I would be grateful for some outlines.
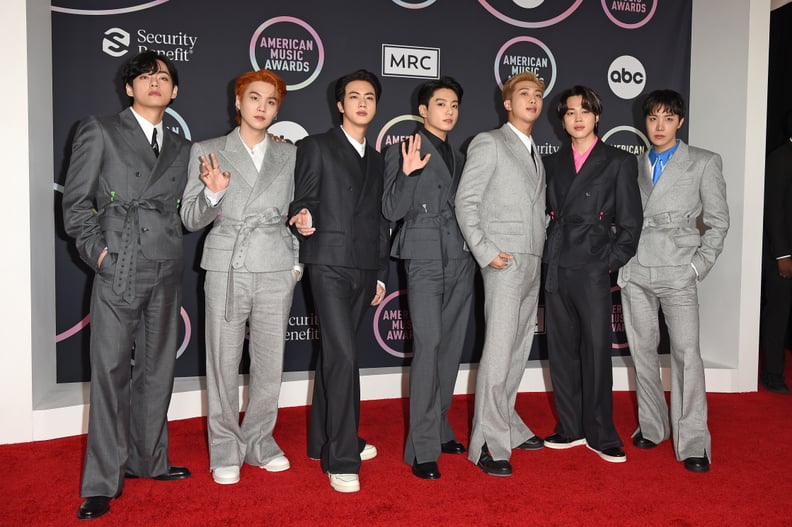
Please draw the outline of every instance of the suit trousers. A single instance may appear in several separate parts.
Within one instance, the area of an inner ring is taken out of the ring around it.
[[[545,294],[545,305],[549,367],[558,422],[555,432],[571,439],[585,438],[590,447],[600,451],[608,448],[623,446],[613,423],[612,368],[611,350],[612,346],[612,307],[610,279],[607,267],[598,265],[579,268],[558,268],[558,288]]]
[[[517,392],[523,376],[532,347],[537,321],[538,298],[540,279],[540,258],[529,254],[515,253],[507,268],[497,270],[488,266],[481,269],[485,294],[484,313],[486,326],[484,347],[478,367],[474,411],[468,457],[471,462],[478,463],[485,442],[494,460],[509,460],[513,448],[535,435],[516,412],[515,407]]]
[[[451,404],[461,356],[471,312],[473,280],[475,267],[471,256],[460,259],[449,259],[444,267],[442,260],[405,260],[408,282],[408,302],[412,327],[413,355],[410,371],[410,401],[409,428],[405,448],[404,461],[411,465],[415,459],[420,463],[437,461],[441,452],[441,444],[456,439],[447,417]]]
[[[357,333],[366,311],[376,292],[377,272],[346,267],[308,264],[306,269],[315,308],[319,318],[321,337],[320,349],[317,359],[311,411],[309,420],[308,457],[320,459],[322,471],[332,473],[359,473],[361,461],[360,454],[366,442],[358,436],[360,405],[360,386]]]
[[[760,327],[760,341],[763,357],[763,373],[772,374],[783,376],[785,365],[786,336],[789,326],[790,311],[792,307],[792,279],[782,278],[779,274],[777,260],[770,258],[765,258],[763,263],[762,300]]]
[[[276,422],[283,364],[284,342],[296,279],[291,269],[272,272],[234,272],[234,306],[226,319],[226,297],[229,273],[207,271],[205,282],[206,308],[206,371],[210,468],[241,466],[242,462],[261,467],[283,452],[272,437]],[[250,366],[247,407],[241,425],[239,421],[239,367],[243,352],[246,330],[249,326],[249,346]]]
[[[648,268],[632,260],[629,264],[629,279],[622,288],[621,292],[625,329],[635,367],[639,426],[643,437],[658,444],[673,434],[673,444],[677,460],[681,461],[689,457],[711,456],[711,438],[707,425],[707,406],[704,369],[699,346],[699,316],[695,270],[689,265]],[[662,308],[670,339],[671,377],[671,399],[670,422],[661,375],[659,357],[657,352],[660,339],[658,308]]]
[[[152,261],[138,254],[135,275],[135,296],[129,303],[113,291],[116,255],[108,254],[94,278],[91,299],[91,335],[90,339],[91,381],[88,438],[81,487],[81,496],[116,496],[122,491],[125,472],[141,477],[153,477],[167,473],[170,467],[168,450],[167,412],[171,398],[178,341],[181,300],[182,260]]]

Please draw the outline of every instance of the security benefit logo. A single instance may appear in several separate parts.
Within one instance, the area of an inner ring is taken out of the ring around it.
[[[502,88],[504,82],[514,75],[528,71],[535,73],[545,84],[545,98],[555,85],[557,68],[555,58],[549,48],[541,41],[532,37],[522,36],[513,38],[502,45],[497,54],[494,64],[494,72],[497,84]]]
[[[603,10],[613,24],[625,29],[636,29],[646,24],[654,16],[659,0],[601,0]]]
[[[382,76],[414,78],[439,79],[440,63],[440,48],[417,47],[387,44],[382,44]]]
[[[150,50],[165,56],[173,62],[189,62],[191,57],[198,42],[198,37],[181,31],[155,31],[145,28],[139,28],[130,33],[125,29],[117,27],[111,27],[104,32],[102,42],[102,51],[106,54],[113,57],[121,57],[133,50],[135,54],[143,51]]]
[[[526,28],[541,28],[550,26],[560,23],[572,14],[581,4],[583,0],[478,0],[482,7],[493,16],[511,25]]]
[[[399,358],[412,357],[414,353],[405,351],[406,347],[411,348],[412,334],[412,325],[409,311],[407,307],[407,290],[398,290],[388,295],[378,307],[375,313],[373,323],[373,333],[377,342],[384,351],[391,355]]]
[[[265,69],[275,72],[285,80],[289,91],[302,89],[309,85],[318,77],[324,62],[324,48],[318,33],[307,22],[294,17],[282,16],[267,20],[260,25],[252,35],[249,52],[251,64],[255,70]]]

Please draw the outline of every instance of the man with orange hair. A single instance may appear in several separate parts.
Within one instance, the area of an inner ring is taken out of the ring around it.
[[[235,104],[239,126],[225,136],[194,144],[191,153],[188,179],[181,210],[182,219],[188,230],[197,230],[214,223],[204,243],[201,267],[206,270],[206,368],[210,465],[214,481],[219,484],[235,484],[239,479],[242,462],[271,472],[280,472],[290,468],[290,463],[272,436],[277,414],[287,322],[292,303],[293,289],[303,273],[298,258],[299,243],[286,226],[286,213],[294,191],[293,175],[296,149],[293,145],[270,140],[266,131],[275,119],[286,92],[285,81],[270,71],[260,70],[242,74],[235,82]],[[246,335],[246,325],[249,329],[250,374],[248,403],[243,422],[239,424],[238,371]]]

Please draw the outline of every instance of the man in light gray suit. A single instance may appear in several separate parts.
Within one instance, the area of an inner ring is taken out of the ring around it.
[[[293,197],[296,148],[291,144],[276,142],[268,137],[267,130],[275,118],[286,93],[285,81],[267,69],[245,73],[236,79],[235,87],[238,127],[225,136],[196,143],[191,152],[188,183],[185,189],[181,212],[184,225],[192,231],[214,223],[204,243],[201,267],[206,270],[206,368],[210,465],[214,481],[219,484],[236,484],[240,479],[240,467],[244,463],[272,472],[290,469],[290,463],[273,437],[278,409],[286,329],[295,285],[303,272],[298,260],[299,244],[288,228],[286,218],[288,206]],[[248,325],[249,329],[250,372],[248,405],[241,426],[239,422],[239,366]]]
[[[486,325],[485,342],[478,370],[474,413],[468,459],[492,476],[510,476],[513,470],[509,461],[513,448],[535,450],[543,448],[543,441],[528,428],[515,410],[516,396],[532,346],[537,319],[541,259],[545,237],[545,174],[540,156],[531,137],[531,131],[542,111],[544,84],[534,73],[526,72],[512,77],[504,84],[502,95],[504,107],[508,114],[508,122],[498,129],[478,134],[471,142],[456,198],[457,217],[461,231],[482,272],[485,295],[484,313]]]
[[[167,412],[171,396],[179,334],[183,245],[178,209],[186,178],[189,142],[162,126],[166,108],[178,93],[178,74],[169,59],[149,51],[130,58],[121,73],[132,106],[113,116],[90,117],[81,122],[76,131],[63,196],[64,227],[75,240],[79,255],[95,273],[91,296],[91,382],[88,438],[80,494],[85,498],[76,515],[80,519],[95,519],[110,511],[110,500],[121,495],[125,477],[148,477],[158,480],[177,480],[190,476],[189,469],[169,465],[168,450]]]
[[[394,239],[391,256],[404,260],[408,281],[408,300],[413,332],[413,356],[410,372],[410,414],[404,461],[412,466],[412,473],[419,478],[433,480],[441,477],[437,461],[441,453],[464,454],[465,448],[456,439],[447,417],[452,400],[460,360],[470,316],[475,265],[466,248],[454,214],[454,198],[464,163],[463,155],[450,146],[446,139],[457,123],[463,88],[451,77],[442,77],[423,84],[418,91],[419,112],[424,121],[423,128],[407,141],[389,148],[385,155],[385,179],[382,210],[385,217],[392,221],[403,221]]]
[[[676,457],[691,472],[708,472],[710,463],[711,439],[707,424],[707,408],[704,369],[699,346],[697,283],[709,273],[722,249],[729,225],[729,215],[721,159],[718,154],[690,146],[677,138],[677,132],[685,121],[685,102],[680,94],[671,90],[658,90],[649,94],[643,104],[647,133],[653,147],[639,158],[639,182],[644,214],[644,220],[636,255],[620,270],[619,279],[626,333],[635,366],[639,427],[633,438],[634,445],[645,450],[672,436]],[[658,308],[663,310],[670,338],[671,366],[671,418],[669,422],[657,351],[659,342]]]

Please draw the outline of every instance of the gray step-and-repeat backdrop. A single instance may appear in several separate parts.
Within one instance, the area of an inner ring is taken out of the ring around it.
[[[166,127],[194,141],[226,134],[233,126],[233,78],[250,69],[270,69],[284,78],[290,91],[270,132],[294,141],[338,124],[331,93],[335,78],[362,67],[380,74],[384,92],[367,138],[381,151],[415,131],[420,121],[414,101],[415,90],[422,81],[449,74],[459,80],[465,89],[460,120],[449,140],[463,149],[476,133],[499,126],[505,120],[499,88],[510,75],[527,70],[535,71],[547,84],[544,112],[532,133],[543,155],[554,151],[566,140],[553,110],[561,89],[581,83],[595,88],[605,101],[599,134],[604,141],[638,154],[648,147],[639,106],[642,96],[653,89],[672,88],[687,96],[689,90],[691,3],[656,0],[291,0],[287,2],[235,0],[53,0],[52,5],[53,47],[57,305],[57,382],[72,382],[88,380],[89,304],[91,273],[80,261],[61,224],[60,194],[69,158],[71,141],[77,122],[89,114],[114,114],[129,104],[119,80],[120,67],[131,55],[148,48],[165,54],[175,62],[180,76],[179,95],[166,113]],[[408,365],[411,354],[411,323],[407,308],[404,273],[394,260],[385,302],[369,312],[360,333],[361,368]],[[204,375],[204,360],[202,274],[198,265],[204,233],[186,234],[182,338],[177,365],[177,376]],[[302,283],[296,289],[285,350],[286,371],[311,370],[322,329]],[[483,339],[482,290],[479,282],[475,309],[470,321],[463,362],[477,362]],[[614,287],[613,354],[627,354],[618,290]],[[542,306],[532,359],[546,358]]]

